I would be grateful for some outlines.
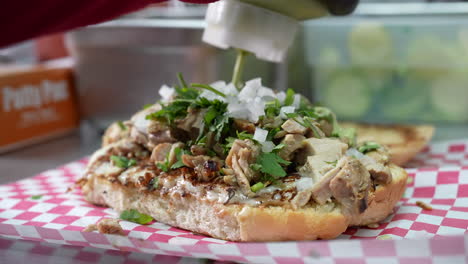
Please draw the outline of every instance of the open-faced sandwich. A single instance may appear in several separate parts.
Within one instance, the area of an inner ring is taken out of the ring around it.
[[[102,147],[91,157],[84,177],[78,182],[86,199],[91,203],[111,207],[115,210],[148,215],[160,222],[214,237],[234,241],[268,241],[329,239],[337,237],[350,226],[364,226],[377,223],[389,215],[404,192],[407,176],[404,170],[390,162],[388,149],[374,141],[357,143],[354,129],[340,127],[334,114],[327,108],[313,105],[306,99],[290,90],[278,93],[261,85],[261,79],[248,80],[240,91],[232,84],[217,82],[210,85],[188,84],[180,77],[180,84],[174,87],[163,86],[160,90],[161,101],[137,113],[128,121],[116,123],[110,126],[104,135]]]

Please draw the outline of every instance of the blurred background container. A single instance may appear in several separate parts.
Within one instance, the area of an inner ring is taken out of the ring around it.
[[[342,118],[350,120],[383,123],[404,122],[467,123],[468,115],[468,7],[465,3],[439,4],[401,3],[399,4],[372,4],[362,5],[353,17],[339,18],[328,18],[321,20],[307,22],[304,26],[305,42],[308,66],[313,77],[311,85],[314,90],[314,99],[332,108]]]

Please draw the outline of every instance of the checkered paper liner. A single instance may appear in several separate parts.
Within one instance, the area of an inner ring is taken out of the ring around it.
[[[111,209],[93,206],[84,201],[78,190],[70,193],[65,192],[82,173],[86,165],[86,159],[70,163],[56,169],[47,171],[31,178],[0,186],[0,236],[73,245],[165,255],[202,258],[242,262],[269,263],[369,263],[468,263],[468,140],[462,141],[436,143],[425,149],[411,164],[418,167],[406,169],[411,179],[404,196],[395,209],[394,213],[381,223],[378,228],[350,228],[336,240],[323,241],[269,243],[235,243],[211,238],[158,223],[144,226],[125,221],[120,222],[128,236],[105,235],[93,232],[82,232],[85,227],[107,217],[114,218],[118,215]],[[433,210],[423,210],[415,205],[416,201],[422,201],[431,205]],[[34,200],[32,195],[41,195],[40,199]],[[376,238],[389,238],[392,240],[376,240]]]

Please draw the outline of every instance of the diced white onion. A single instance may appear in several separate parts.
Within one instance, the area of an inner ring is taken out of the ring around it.
[[[226,86],[227,85],[225,81],[217,81],[212,83],[209,85],[219,91],[225,90],[224,89]]]
[[[356,149],[355,148],[351,148],[347,150],[345,154],[347,156],[353,156],[357,158],[357,159],[361,159],[365,157],[365,155],[360,152]]]
[[[300,103],[301,95],[299,94],[295,94],[294,97],[293,104],[292,104],[297,110],[300,106]]]
[[[146,119],[146,116],[151,113],[149,108],[145,110],[140,112],[133,117],[132,118],[133,125],[138,131],[143,133],[147,133],[147,129],[149,126],[151,122],[151,120]]]
[[[280,103],[283,104],[284,104],[285,99],[286,97],[286,93],[283,91],[282,91],[278,93],[277,92],[276,96]]]
[[[266,141],[261,143],[262,145],[262,151],[266,153],[268,153],[272,152],[275,146],[275,144],[271,141]]]
[[[277,99],[283,104],[286,96],[285,92],[275,93],[272,89],[262,86],[261,80],[259,77],[246,82],[242,90],[239,92],[235,86],[231,83],[227,84],[223,81],[218,81],[209,85],[226,95],[226,97],[220,96],[208,90],[203,90],[199,96],[212,100],[220,100],[228,104],[227,111],[229,116],[234,118],[247,120],[254,123],[258,122],[259,118],[265,115],[265,106],[267,102]],[[294,102],[292,106],[284,107],[281,112],[282,118],[286,119],[285,113],[292,113],[299,107],[300,101],[300,96],[296,95],[294,98]]]
[[[249,115],[248,120],[255,123],[258,121],[260,116],[264,116],[265,114],[265,110],[264,112],[265,106],[265,101],[263,101],[259,98],[258,97],[251,101],[250,103],[250,107],[248,106],[246,107],[249,107]]]
[[[261,190],[257,192],[257,194],[261,194],[272,193],[278,190],[280,190],[282,189],[274,185],[271,185],[267,187],[262,189]]]
[[[253,139],[261,143],[265,142],[268,134],[268,130],[262,129],[257,127],[254,134]]]
[[[235,84],[230,83],[228,84],[224,87],[224,89],[219,90],[225,94],[225,95],[230,96],[237,96],[239,92],[235,86],[233,85]]]
[[[269,88],[264,87],[260,87],[257,93],[257,96],[263,98],[261,99],[270,100],[268,101],[273,100],[277,98],[273,90]]]
[[[162,86],[159,90],[159,94],[161,97],[163,102],[167,102],[168,101],[173,97],[175,93],[175,89],[166,85],[162,85]]]
[[[283,119],[287,119],[286,113],[287,114],[294,113],[295,111],[295,107],[293,106],[283,106],[282,108],[281,106],[280,113],[280,117]]]
[[[257,97],[257,91],[262,87],[261,84],[261,79],[259,78],[257,78],[246,82],[245,86],[242,89],[238,96],[239,100],[244,101],[248,101],[249,99],[251,100]]]

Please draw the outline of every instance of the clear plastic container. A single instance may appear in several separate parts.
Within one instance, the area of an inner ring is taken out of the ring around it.
[[[447,4],[441,5],[421,4],[408,6],[410,10],[405,9],[405,4],[401,3],[391,9],[365,7],[368,13],[358,9],[356,15],[350,17],[322,19],[305,23],[303,31],[307,63],[312,77],[313,95],[314,100],[332,108],[341,118],[349,120],[384,123],[405,122],[467,123],[468,119],[468,16],[466,4]],[[368,10],[374,10],[374,16]]]

